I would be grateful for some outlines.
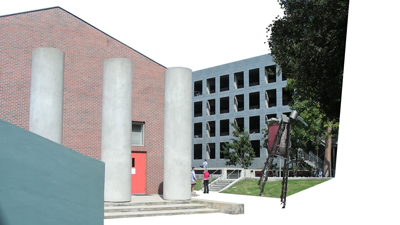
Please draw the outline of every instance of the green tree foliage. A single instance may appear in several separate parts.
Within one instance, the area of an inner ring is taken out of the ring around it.
[[[284,11],[284,17],[279,17],[266,29],[270,34],[268,41],[274,61],[279,65],[279,69],[286,77],[294,80],[295,93],[300,101],[312,99],[315,107],[325,114],[324,120],[334,120],[338,121],[340,113],[340,108],[345,52],[349,0],[277,0]]]
[[[292,109],[296,109],[310,126],[308,130],[295,127],[292,137],[295,141],[294,144],[306,145],[310,142],[314,143],[318,141],[315,135],[320,135],[325,128],[325,147],[324,176],[331,176],[331,151],[332,137],[337,129],[340,115],[340,110],[345,53],[349,0],[277,0],[284,11],[284,17],[279,17],[266,29],[270,34],[268,41],[274,61],[279,65],[279,74],[283,73],[288,79],[288,84],[286,90],[294,91],[294,96],[290,104]],[[296,143],[297,139],[301,143]]]
[[[246,130],[240,131],[240,127],[233,123],[230,124],[234,129],[232,134],[233,138],[230,138],[231,142],[225,144],[223,148],[222,152],[226,160],[225,165],[240,165],[244,168],[248,168],[252,164],[255,157],[254,150],[250,141],[249,134]]]

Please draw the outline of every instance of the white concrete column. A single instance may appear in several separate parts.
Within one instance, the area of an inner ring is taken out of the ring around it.
[[[102,109],[102,124],[101,147],[101,158],[105,165],[105,180],[104,201],[117,202],[125,202],[131,200],[131,146],[132,118],[132,76],[133,64],[129,59],[119,58],[112,58],[103,61],[103,86]]]
[[[62,142],[62,126],[63,104],[64,70],[64,52],[54,48],[38,48],[33,50],[32,57],[31,83],[30,98],[29,127],[30,131],[53,141],[59,144]]]
[[[191,200],[191,167],[192,133],[192,72],[189,68],[169,68],[165,70],[165,86],[164,109],[164,171],[163,194],[163,198],[167,200]]]

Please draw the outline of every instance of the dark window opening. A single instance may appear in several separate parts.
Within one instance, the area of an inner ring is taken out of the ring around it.
[[[194,159],[202,159],[202,144],[195,144],[194,147]]]
[[[267,114],[265,120],[266,124],[268,120],[273,118],[277,118],[277,114]]]
[[[282,88],[282,105],[289,105],[289,103],[292,99],[292,95],[293,95],[292,91],[286,91],[285,88]]]
[[[208,100],[207,103],[207,115],[215,115],[215,99],[210,99],[212,100]]]
[[[250,110],[255,109],[259,109],[260,107],[260,101],[259,92],[253,92],[255,93],[250,93],[249,96],[249,108]]]
[[[194,96],[198,96],[202,95],[202,81],[196,81],[194,84]]]
[[[201,117],[202,115],[202,103],[201,101],[199,102],[195,102],[194,105],[194,117]]]
[[[244,86],[244,72],[238,72],[234,74],[235,86],[236,89],[243,88]]]
[[[223,75],[225,76],[220,76],[220,92],[224,91],[228,91],[229,89],[229,75]]]
[[[235,124],[240,128],[240,132],[243,132],[244,130],[244,118],[235,118]]]
[[[215,159],[215,143],[209,143],[207,144],[209,157],[211,159]]]
[[[252,140],[251,143],[253,149],[255,154],[255,157],[258,158],[260,157],[260,140]]]
[[[250,134],[255,133],[260,133],[260,117],[258,116],[254,116],[249,118],[250,122],[249,126]]]
[[[216,93],[215,92],[215,78],[210,78],[208,79],[207,80],[207,88],[208,94]]]
[[[230,124],[229,123],[229,119],[227,120],[220,120],[220,136],[229,136],[229,128]]]
[[[229,97],[223,97],[225,98],[220,98],[220,112],[221,114],[225,113],[229,113]]]
[[[266,106],[267,108],[272,107],[278,106],[277,105],[276,92],[275,88],[274,90],[267,90],[266,93]]]
[[[276,66],[274,65],[272,66],[265,67],[265,73],[266,83],[272,83],[276,82]]]
[[[242,111],[244,110],[244,96],[243,94],[241,95],[236,95],[234,100],[235,100],[234,104],[235,108],[235,112]]]
[[[224,149],[224,147],[227,145],[223,142],[221,142],[220,145],[220,159],[221,159],[225,158],[225,154],[223,153]]]
[[[130,167],[134,168],[135,166],[135,158],[132,158],[132,166]]]
[[[208,121],[207,124],[207,136],[210,137],[215,137],[215,121]]]
[[[201,138],[202,136],[202,123],[195,123],[194,126],[194,137],[197,138]]]
[[[254,86],[259,85],[259,69],[257,68],[255,69],[253,69],[249,71],[249,86]]]

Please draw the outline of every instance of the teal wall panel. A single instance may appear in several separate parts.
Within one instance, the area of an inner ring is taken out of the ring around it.
[[[38,224],[43,225],[47,224],[68,225],[74,224],[95,225],[104,224],[104,163],[100,161],[72,150],[40,136],[4,121],[0,119],[0,225]]]

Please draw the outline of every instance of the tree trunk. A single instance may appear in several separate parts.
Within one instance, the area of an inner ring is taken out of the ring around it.
[[[325,140],[325,146],[324,163],[324,177],[331,177],[331,158],[332,140],[332,127],[330,126],[328,126],[326,132],[327,132],[327,136]]]

